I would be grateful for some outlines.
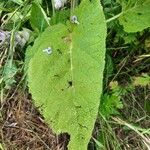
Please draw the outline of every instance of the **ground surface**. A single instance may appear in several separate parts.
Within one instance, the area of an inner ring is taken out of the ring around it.
[[[0,139],[4,146],[6,150],[28,150],[26,149],[35,150],[50,150],[48,149],[55,150],[65,150],[68,140],[67,135],[56,136],[48,126],[44,123],[44,119],[38,111],[38,108],[35,108],[32,101],[31,102],[31,97],[28,93],[24,91],[18,90],[16,93],[10,94],[5,102],[2,107],[2,119],[0,123],[1,131]],[[150,121],[149,117],[144,114],[145,112],[143,108],[143,102],[145,98],[150,99],[150,88],[147,87],[144,95],[143,92],[144,88],[137,88],[134,93],[127,94],[124,99],[124,103],[126,106],[122,111],[122,116],[124,116],[124,119],[127,120],[144,128],[150,128]],[[135,132],[131,130],[124,130],[121,125],[112,124],[112,130],[114,130],[117,138],[123,150],[148,150],[143,143],[141,137]],[[95,127],[95,131],[100,130],[98,126],[100,126],[99,123]],[[89,146],[90,150],[94,150],[94,146]],[[134,98],[134,102],[131,103],[131,99]],[[140,116],[144,116],[143,118]],[[103,126],[107,127],[106,125]]]
[[[57,150],[63,150],[66,144],[67,140],[65,139],[65,135],[56,136],[49,127],[45,124],[43,119],[42,117],[34,106],[33,105],[30,96],[24,92],[19,90],[12,98],[8,97],[8,98],[2,107],[2,119],[0,123],[1,131],[1,135],[0,137],[3,144],[4,142],[6,150],[12,150],[16,149],[21,150],[28,150],[26,149],[33,150],[50,150],[48,149]]]

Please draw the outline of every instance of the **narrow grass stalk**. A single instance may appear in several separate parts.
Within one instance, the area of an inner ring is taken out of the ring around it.
[[[120,13],[116,15],[111,18],[110,17],[107,21],[106,19],[106,23],[108,23],[120,17],[123,13],[122,11],[121,13]]]

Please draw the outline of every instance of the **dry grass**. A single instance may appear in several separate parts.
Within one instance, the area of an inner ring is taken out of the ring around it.
[[[15,94],[11,92],[10,93],[5,101],[1,107],[1,112],[2,116],[0,122],[0,141],[4,146],[6,150],[62,150],[66,150],[68,142],[69,137],[65,134],[57,136],[47,125],[44,121],[44,119],[37,109],[33,104],[31,97],[27,92],[23,92],[23,90],[18,90]],[[146,88],[144,93],[142,88],[137,88],[134,92],[127,95],[124,99],[124,103],[127,104],[122,111],[123,120],[125,120],[130,123],[146,129],[150,128],[150,121],[149,116],[145,113],[144,109],[144,104],[143,100],[149,100],[150,96],[150,91],[149,93],[150,88]],[[117,140],[118,138],[118,143],[117,143],[122,150],[147,150],[147,147],[142,138],[133,130],[129,128],[126,128],[126,126],[118,121],[114,120],[114,122],[109,122],[101,128],[106,128],[105,133],[107,138],[114,139],[108,134],[114,132]],[[99,129],[94,131],[93,135],[102,130],[97,126],[101,126],[102,122],[96,124],[95,129]],[[95,150],[95,146],[89,146],[90,150]],[[117,150],[115,147],[114,143],[112,149]],[[112,140],[108,142],[113,142]]]
[[[67,144],[67,137],[66,135],[62,135],[56,136],[52,131],[44,122],[43,118],[39,113],[37,109],[33,105],[29,96],[21,91],[17,91],[19,92],[15,94],[13,98],[6,100],[2,107],[2,116],[0,124],[1,133],[0,138],[1,142],[4,146],[6,150],[28,150],[26,149],[33,150],[65,150],[65,148]]]

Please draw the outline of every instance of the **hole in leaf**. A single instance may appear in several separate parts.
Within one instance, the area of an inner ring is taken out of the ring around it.
[[[59,75],[57,74],[55,75],[53,76],[55,77],[59,77]]]
[[[81,106],[74,106],[77,108],[81,108]]]
[[[57,51],[61,56],[62,54],[62,53],[60,49],[57,49]]]
[[[72,81],[68,81],[69,87],[72,87],[73,84]]]
[[[67,150],[67,146],[70,140],[70,135],[67,133],[62,133],[58,135],[58,144],[59,144],[63,146],[61,147],[65,147],[66,150]],[[63,144],[64,145],[62,145],[62,144]]]
[[[137,13],[138,15],[142,15],[142,13]]]

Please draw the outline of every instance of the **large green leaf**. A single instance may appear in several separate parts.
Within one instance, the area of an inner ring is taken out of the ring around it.
[[[88,142],[89,142],[97,115],[102,87],[103,73],[105,62],[104,60],[105,56],[105,47],[106,29],[106,25],[104,16],[102,8],[99,3],[99,0],[92,2],[87,0],[82,2],[78,8],[77,7],[74,13],[77,17],[80,24],[73,24],[68,21],[67,25],[62,24],[58,24],[46,29],[40,37],[36,40],[32,50],[36,52],[31,59],[29,63],[28,75],[29,79],[29,88],[35,102],[36,106],[41,106],[42,110],[42,113],[52,129],[58,134],[63,132],[67,132],[71,136],[69,144],[69,150],[86,150]],[[52,48],[51,54],[42,51],[48,48]]]
[[[135,0],[131,1],[130,3],[130,0],[127,4],[123,4],[123,10],[122,14],[119,18],[120,24],[122,24],[124,28],[125,31],[128,32],[136,32],[141,31],[146,28],[150,27],[150,0],[140,0],[136,1]]]

